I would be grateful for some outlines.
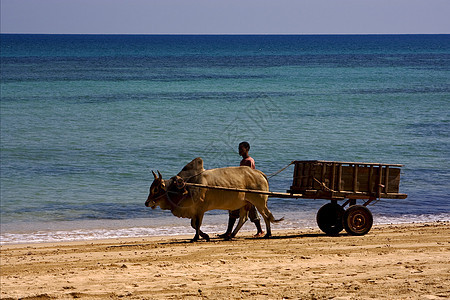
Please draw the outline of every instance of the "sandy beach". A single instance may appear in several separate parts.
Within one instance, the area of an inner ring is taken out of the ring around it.
[[[255,239],[247,232],[232,241],[217,240],[190,243],[188,236],[93,241],[49,244],[5,245],[1,247],[1,299],[161,299],[242,298],[251,299],[450,299],[450,222],[437,222],[435,223],[376,226],[366,235],[357,237],[344,234],[333,237],[325,236],[317,229],[307,229],[299,231],[275,231],[272,239]]]

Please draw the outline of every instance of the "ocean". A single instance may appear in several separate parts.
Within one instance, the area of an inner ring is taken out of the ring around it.
[[[450,35],[23,35],[1,34],[1,244],[194,234],[189,220],[176,218],[170,212],[144,207],[153,176],[151,170],[159,170],[166,179],[176,174],[192,159],[202,156],[206,169],[238,165],[241,159],[237,150],[239,142],[247,140],[251,144],[250,155],[256,160],[256,167],[269,175],[285,167],[293,160],[331,160],[403,164],[400,191],[409,195],[405,200],[383,199],[370,207],[376,224],[437,221],[450,221],[450,143]],[[273,225],[273,230],[316,227],[315,213],[327,200],[269,198],[269,207],[276,218],[284,217],[285,221]],[[225,231],[228,215],[226,211],[210,211],[205,217],[202,230],[213,235]],[[270,179],[270,191],[285,192],[292,185],[293,165]],[[255,231],[254,225],[248,221],[242,230]]]

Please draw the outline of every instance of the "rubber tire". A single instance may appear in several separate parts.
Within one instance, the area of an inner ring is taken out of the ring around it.
[[[328,235],[336,235],[340,233],[343,229],[343,225],[342,220],[344,214],[344,210],[341,206],[336,203],[327,203],[321,207],[317,213],[316,220],[319,227],[322,231]]]
[[[368,208],[364,206],[360,205],[353,205],[348,208],[345,212],[343,218],[343,224],[345,229],[348,234],[357,236],[361,236],[367,234],[370,230],[373,224],[373,218],[372,214]]]

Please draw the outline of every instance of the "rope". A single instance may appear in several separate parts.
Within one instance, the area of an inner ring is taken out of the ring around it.
[[[376,198],[368,204],[366,205],[373,205],[379,202],[380,200],[381,202],[381,188],[382,188],[385,186],[381,184],[380,183],[378,187],[379,191],[377,192],[378,196],[377,198]]]
[[[186,179],[184,179],[185,182],[189,182],[189,180],[195,177],[200,175],[204,172],[208,170],[204,170],[199,173],[191,176]]]
[[[271,174],[266,177],[269,179],[277,175],[286,169],[291,165],[294,164],[294,161],[293,161],[287,165],[283,168],[279,170],[278,171]]]
[[[336,192],[336,191],[326,186],[325,183],[324,183],[320,181],[314,177],[313,178],[314,182],[315,181],[322,186],[322,188],[328,191],[332,192]]]

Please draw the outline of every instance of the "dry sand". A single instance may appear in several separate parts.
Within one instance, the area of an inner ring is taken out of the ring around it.
[[[450,299],[450,222],[438,223],[376,226],[365,236],[356,237],[344,234],[334,237],[327,237],[317,230],[275,232],[274,238],[267,240],[253,238],[247,233],[232,241],[213,240],[208,242],[189,243],[189,237],[141,238],[131,239],[48,244],[10,245],[1,247],[1,299],[51,299],[70,299],[74,298],[91,299],[185,299],[216,298],[276,299]]]

